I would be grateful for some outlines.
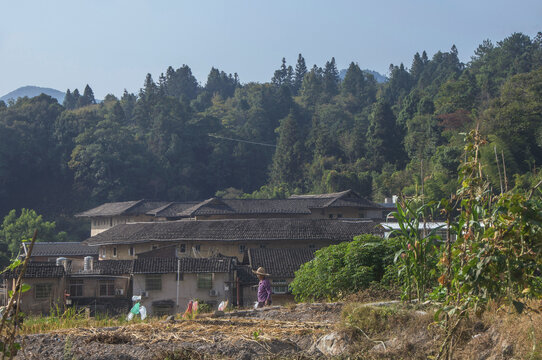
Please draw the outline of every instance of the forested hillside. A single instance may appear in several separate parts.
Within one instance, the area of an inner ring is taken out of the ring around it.
[[[532,38],[519,32],[497,42],[484,41],[466,64],[459,62],[457,47],[430,56],[424,51],[415,54],[411,64],[390,65],[389,82],[380,83],[353,62],[341,82],[334,58],[320,66],[308,67],[302,55],[291,65],[283,59],[268,83],[242,83],[237,76],[212,68],[203,87],[193,75],[189,66],[170,67],[156,81],[148,74],[138,94],[107,95],[98,105],[88,84],[81,95],[78,89],[68,90],[63,105],[47,95],[21,99],[9,106],[0,101],[0,217],[12,209],[31,208],[51,219],[76,212],[104,202],[145,198],[183,201],[209,198],[218,192],[226,196],[281,197],[291,193],[332,192],[350,188],[377,201],[396,193],[423,194],[430,199],[440,199],[455,191],[457,172],[463,146],[463,132],[478,126],[490,143],[483,154],[489,165],[490,180],[496,192],[505,187],[527,187],[538,175],[537,167],[542,163],[542,34]]]

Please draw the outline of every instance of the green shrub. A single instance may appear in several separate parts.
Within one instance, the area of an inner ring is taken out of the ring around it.
[[[355,238],[352,242],[346,242],[324,248],[317,251],[313,260],[301,266],[297,272],[294,281],[290,284],[290,289],[298,301],[319,300],[325,299],[333,300],[358,291],[367,288],[371,282],[380,281],[393,261],[393,255],[398,248],[394,240],[388,240],[372,235],[363,235]]]

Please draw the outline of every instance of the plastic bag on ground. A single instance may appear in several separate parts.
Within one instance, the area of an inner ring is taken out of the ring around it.
[[[254,309],[258,309],[258,303],[257,300],[254,304]]]
[[[131,321],[133,319],[134,315],[134,314],[130,311],[126,318],[127,321]]]
[[[140,296],[132,296],[132,301],[140,301],[142,297]]]
[[[219,304],[218,309],[219,311],[223,311],[227,308],[228,304],[228,300],[224,301],[223,301]]]
[[[147,314],[145,306],[141,306],[139,311],[141,318],[141,320],[145,320],[145,319],[147,316]]]
[[[140,304],[139,302],[135,304],[130,311],[132,313],[135,315],[139,314],[140,310]]]
[[[198,301],[194,301],[193,304],[193,312],[196,313],[197,313],[198,309]]]

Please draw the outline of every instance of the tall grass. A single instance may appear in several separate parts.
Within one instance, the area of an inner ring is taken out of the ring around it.
[[[29,334],[44,333],[57,330],[74,328],[109,327],[121,326],[129,323],[132,324],[141,322],[140,318],[135,318],[128,323],[124,315],[116,316],[98,315],[94,317],[88,317],[85,313],[83,309],[70,308],[63,312],[58,308],[52,308],[48,316],[29,316],[25,318],[23,325],[21,329],[21,334]]]

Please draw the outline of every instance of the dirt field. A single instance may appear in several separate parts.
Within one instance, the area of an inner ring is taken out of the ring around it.
[[[90,359],[94,360],[119,359],[179,360],[232,359],[293,359],[298,360],[326,358],[371,360],[382,359],[422,359],[435,358],[443,339],[442,329],[434,321],[434,308],[401,304],[397,300],[378,303],[351,302],[347,303],[300,304],[292,306],[230,312],[218,317],[205,316],[194,320],[153,320],[121,327],[68,329],[45,334],[27,335],[22,338],[24,351],[17,355],[17,359]],[[466,319],[458,330],[453,358],[475,360],[542,359],[542,303],[534,301],[531,307],[534,311],[518,315],[501,306],[497,306],[482,317]]]
[[[166,321],[136,324],[117,328],[87,329],[69,329],[46,334],[29,335],[24,337],[24,352],[17,356],[21,359],[162,359],[169,357],[175,359],[243,359],[308,358],[322,357],[322,353],[313,345],[322,336],[332,331],[339,318],[342,304],[306,304],[289,307],[273,307],[266,309],[234,312],[218,318],[205,317],[193,320]]]

